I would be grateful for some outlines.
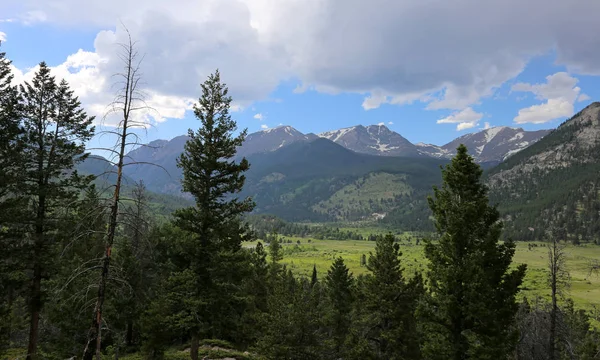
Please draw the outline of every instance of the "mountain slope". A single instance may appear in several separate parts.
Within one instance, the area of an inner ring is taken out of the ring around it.
[[[369,218],[376,212],[406,214],[413,207],[425,207],[426,193],[430,191],[431,186],[440,182],[439,165],[445,161],[425,158],[421,159],[404,157],[378,156],[356,153],[326,139],[322,138],[311,142],[299,142],[269,153],[256,154],[248,158],[251,164],[251,168],[247,175],[247,184],[241,196],[253,196],[257,204],[256,213],[271,213],[290,221],[351,221]],[[426,226],[424,217],[421,223],[414,222],[410,224],[403,218],[398,220],[404,225],[413,227]]]
[[[356,152],[373,155],[394,156],[418,156],[420,155],[417,147],[399,134],[389,129],[383,125],[375,125],[365,126],[360,125],[322,133],[318,136],[328,139],[349,149]]]
[[[426,155],[439,158],[450,158],[455,155],[457,147],[462,143],[468,148],[469,152],[478,163],[498,164],[510,156],[533,144],[538,141],[550,132],[550,130],[526,131],[521,128],[501,127],[496,127],[464,135],[442,146],[421,143],[417,144],[420,153]]]
[[[308,141],[316,139],[316,135],[312,134],[304,134],[290,126],[281,126],[249,134],[246,138],[243,146],[238,149],[237,157],[243,157],[258,153],[269,152],[280,148],[298,141]]]
[[[77,171],[82,174],[96,176],[94,183],[102,197],[111,197],[117,175],[116,167],[103,157],[95,155],[91,155],[87,159],[76,166]],[[148,190],[149,204],[151,211],[154,215],[169,216],[175,210],[192,204],[191,202],[178,196],[154,192]],[[133,188],[135,184],[135,180],[125,175],[122,177],[122,190],[121,195],[123,199],[131,197]],[[126,207],[128,202],[124,202]]]
[[[487,172],[486,176],[490,189],[490,200],[500,204],[499,208],[504,215],[508,235],[512,235],[518,239],[539,239],[544,237],[544,232],[552,227],[563,237],[574,239],[600,239],[600,103],[596,102],[587,107],[536,143],[510,157],[503,163]]]
[[[190,138],[184,135],[176,137],[169,141],[165,140],[157,140],[129,152],[126,158],[126,173],[135,180],[144,180],[149,188],[156,192],[181,195],[181,171],[177,166],[177,158],[183,152],[185,143]],[[315,134],[304,134],[289,126],[281,126],[275,128],[257,132],[248,135],[243,145],[238,148],[237,159],[254,154],[273,151],[299,141],[309,141],[318,138]]]

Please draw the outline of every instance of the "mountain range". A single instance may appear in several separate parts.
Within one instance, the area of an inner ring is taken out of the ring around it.
[[[249,134],[242,146],[238,148],[237,158],[277,152],[295,143],[310,143],[318,139],[327,140],[355,153],[377,156],[446,159],[451,159],[457,146],[461,143],[465,144],[478,162],[485,166],[497,164],[510,155],[515,153],[538,140],[550,131],[545,130],[532,132],[506,127],[493,128],[462,136],[443,146],[413,144],[399,134],[382,125],[365,126],[360,125],[314,135],[313,133],[305,134],[290,126],[281,126]],[[184,144],[189,139],[186,135],[176,137],[171,140],[156,140],[127,153],[127,174],[134,180],[144,180],[149,189],[156,192],[171,194],[181,194],[180,188],[181,170],[176,167],[176,159],[183,151]],[[289,162],[295,156],[290,156]]]
[[[467,146],[469,152],[486,170],[484,177],[490,188],[490,201],[498,203],[505,222],[506,234],[522,239],[541,238],[552,223],[567,230],[567,234],[574,238],[590,238],[599,234],[600,195],[600,103],[594,103],[554,130],[528,131],[518,128],[496,127],[461,136],[445,145],[415,144],[383,125],[356,126],[318,134],[304,134],[288,125],[249,134],[238,152],[238,157],[246,157],[251,165],[244,190],[239,196],[252,196],[257,204],[255,213],[269,213],[290,221],[344,222],[373,221],[380,225],[402,230],[432,230],[426,196],[431,193],[431,187],[442,182],[439,166],[447,163],[460,143]],[[176,158],[182,151],[188,136],[180,136],[170,140],[156,140],[129,153],[126,176],[132,180],[144,180],[149,190],[159,193],[182,196],[180,182],[181,172],[176,165]]]

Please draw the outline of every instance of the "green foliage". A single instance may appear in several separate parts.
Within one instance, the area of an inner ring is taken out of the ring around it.
[[[20,151],[17,140],[21,133],[18,117],[16,111],[18,105],[16,88],[10,86],[13,78],[10,67],[11,63],[5,56],[5,52],[0,52],[0,170],[0,219],[0,246],[2,250],[0,257],[0,356],[8,344],[8,336],[11,332],[11,310],[15,290],[19,285],[20,274],[18,270],[15,252],[19,247],[11,238],[10,230],[4,225],[10,218],[16,204],[9,195],[16,190],[18,175],[18,167]]]
[[[243,191],[243,195],[251,195],[258,205],[254,212],[260,214],[274,214],[288,221],[322,221],[360,219],[364,216],[371,217],[373,212],[384,210],[390,212],[386,218],[389,223],[408,229],[427,228],[430,224],[428,216],[411,218],[410,213],[415,206],[428,212],[425,196],[432,185],[439,183],[439,174],[436,170],[441,161],[434,159],[373,156],[355,153],[324,139],[318,139],[311,142],[300,142],[291,144],[273,152],[248,156],[253,168],[248,173],[248,183]],[[377,192],[387,186],[383,194],[375,199],[367,199],[367,195]]]
[[[20,133],[15,142],[20,151],[17,164],[12,165],[18,173],[11,196],[20,201],[11,210],[12,216],[4,222],[10,233],[18,233],[18,237],[6,240],[13,243],[8,247],[18,247],[17,257],[30,286],[24,294],[28,302],[28,311],[30,319],[29,352],[33,356],[37,350],[40,314],[47,300],[48,289],[47,284],[57,271],[58,245],[68,236],[73,234],[64,226],[70,222],[71,208],[78,198],[81,191],[89,185],[91,177],[79,175],[74,169],[75,165],[86,158],[85,143],[93,136],[94,129],[91,125],[94,117],[88,117],[65,81],[57,83],[46,64],[42,62],[32,81],[20,85],[18,93],[17,116]]]
[[[321,359],[323,354],[320,334],[322,330],[323,312],[323,291],[320,285],[311,286],[307,279],[296,279],[291,272],[283,271],[271,279],[271,295],[268,299],[268,311],[263,318],[265,331],[258,341],[256,346],[259,353],[270,359]]]
[[[516,338],[512,326],[517,307],[515,298],[525,274],[525,264],[514,270],[508,270],[515,250],[514,242],[499,243],[502,226],[497,209],[488,205],[487,190],[480,180],[482,171],[468,154],[465,145],[460,145],[451,163],[443,171],[443,188],[434,188],[434,196],[428,199],[435,218],[435,224],[440,237],[438,242],[428,241],[425,248],[425,255],[429,262],[428,278],[431,295],[428,306],[424,310],[426,322],[425,329],[427,334],[425,352],[427,357],[445,359],[495,359],[508,356],[513,350]]]
[[[338,257],[333,263],[328,271],[326,279],[326,283],[327,303],[328,307],[325,316],[325,323],[328,329],[326,342],[331,358],[344,358],[349,352],[347,349],[349,336],[352,323],[352,318],[351,313],[354,301],[354,280],[353,276],[349,271],[341,257]]]
[[[406,281],[400,259],[401,253],[398,244],[394,242],[394,236],[390,234],[377,238],[375,252],[369,256],[367,267],[372,273],[363,279],[355,314],[356,318],[353,342],[361,345],[357,348],[358,352],[354,356],[378,359],[420,359],[420,338],[417,332],[417,324],[415,316],[415,310],[418,302],[423,293],[423,286],[419,276],[410,281]]]
[[[230,339],[236,336],[236,329],[248,300],[243,292],[243,282],[251,273],[247,253],[241,250],[241,242],[248,239],[250,235],[248,228],[240,223],[239,217],[252,210],[254,203],[249,199],[230,198],[232,194],[240,193],[245,181],[244,173],[250,166],[244,158],[238,163],[232,160],[236,153],[236,148],[242,144],[246,133],[242,131],[236,138],[230,134],[237,129],[229,114],[231,98],[217,71],[202,86],[203,94],[193,111],[202,125],[196,132],[190,130],[184,153],[179,157],[178,164],[183,170],[183,189],[193,195],[197,206],[175,211],[175,225],[192,234],[188,243],[184,243],[180,259],[184,260],[182,267],[174,269],[170,277],[171,293],[180,293],[177,297],[171,297],[172,320],[180,331],[190,334],[194,340],[203,337]]]

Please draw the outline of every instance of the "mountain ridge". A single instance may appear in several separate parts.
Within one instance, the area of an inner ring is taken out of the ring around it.
[[[600,240],[600,102],[595,102],[564,122],[556,129],[534,144],[510,157],[504,162],[486,172],[486,177],[490,190],[490,200],[500,204],[499,208],[503,214],[508,234],[523,239],[543,239],[547,236],[546,231],[556,229],[563,237],[578,240],[585,238]]]
[[[468,148],[469,152],[478,163],[500,163],[512,155],[522,150],[538,141],[548,134],[551,130],[526,131],[522,128],[518,128],[505,126],[494,127],[477,132],[463,135],[442,146],[420,143],[416,144],[422,153],[435,157],[444,158],[450,158],[455,155],[457,146],[462,143]]]

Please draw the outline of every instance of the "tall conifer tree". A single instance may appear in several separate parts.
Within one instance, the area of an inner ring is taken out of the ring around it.
[[[18,139],[21,134],[21,129],[17,112],[18,108],[17,89],[11,85],[13,78],[10,67],[11,63],[5,56],[5,52],[0,52],[0,246],[1,250],[0,255],[0,356],[3,346],[7,344],[11,325],[10,314],[15,291],[18,286],[16,267],[18,263],[17,257],[14,252],[17,247],[7,224],[13,216],[14,209],[17,205],[17,199],[13,196],[17,182],[20,151]]]
[[[184,152],[178,160],[178,165],[183,171],[183,190],[192,194],[196,202],[196,206],[180,210],[175,213],[175,223],[181,228],[194,234],[194,243],[189,245],[190,270],[193,275],[194,288],[197,293],[192,295],[196,300],[195,307],[192,311],[198,320],[188,327],[192,337],[191,358],[196,360],[198,356],[198,343],[200,336],[211,337],[222,336],[222,331],[235,313],[236,301],[240,300],[238,292],[241,282],[239,265],[246,257],[241,254],[241,244],[249,230],[241,223],[240,216],[252,210],[254,206],[252,199],[239,199],[234,195],[241,191],[245,181],[244,172],[249,169],[249,162],[244,158],[238,163],[233,158],[246,137],[246,130],[241,131],[235,138],[232,133],[237,129],[236,123],[229,114],[232,98],[228,94],[227,86],[221,82],[218,70],[202,84],[202,96],[193,111],[200,122],[200,128],[196,131],[189,130],[189,139],[185,145]]]
[[[51,276],[56,260],[54,256],[59,235],[58,231],[65,209],[77,199],[82,189],[89,185],[92,177],[80,176],[74,168],[76,164],[86,159],[85,144],[92,136],[95,128],[91,127],[93,119],[84,112],[77,98],[64,80],[58,84],[43,61],[31,82],[20,86],[20,117],[25,132],[22,143],[23,147],[20,164],[22,171],[17,194],[28,200],[27,211],[20,220],[27,226],[26,262],[31,273],[30,286],[28,291],[30,322],[30,332],[27,358],[31,359],[36,355],[38,339],[40,314],[45,300],[43,282]]]
[[[364,281],[363,303],[360,310],[361,318],[356,326],[362,329],[363,339],[358,339],[358,341],[366,342],[366,348],[360,356],[378,359],[418,359],[420,355],[416,320],[414,315],[417,302],[422,292],[422,288],[419,275],[408,282],[404,276],[399,245],[395,242],[392,233],[385,236],[377,236],[375,252],[369,258],[367,266],[372,273]]]
[[[526,267],[522,265],[514,270],[509,270],[516,246],[512,241],[499,242],[502,226],[497,208],[489,205],[486,186],[481,182],[482,169],[468,154],[466,146],[460,145],[451,163],[442,170],[443,184],[441,188],[434,188],[434,196],[427,200],[435,218],[436,229],[440,236],[439,241],[428,241],[425,248],[425,255],[429,262],[429,274],[431,301],[425,312],[427,321],[425,353],[427,357],[437,359],[494,359],[507,358],[515,345],[514,320],[518,307],[515,298],[523,279]]]
[[[329,332],[327,341],[331,344],[332,358],[343,358],[346,353],[346,342],[351,326],[351,312],[354,299],[353,289],[354,285],[354,279],[352,274],[346,266],[342,257],[338,257],[333,263],[329,270],[325,281],[328,301],[330,308],[326,315]]]

